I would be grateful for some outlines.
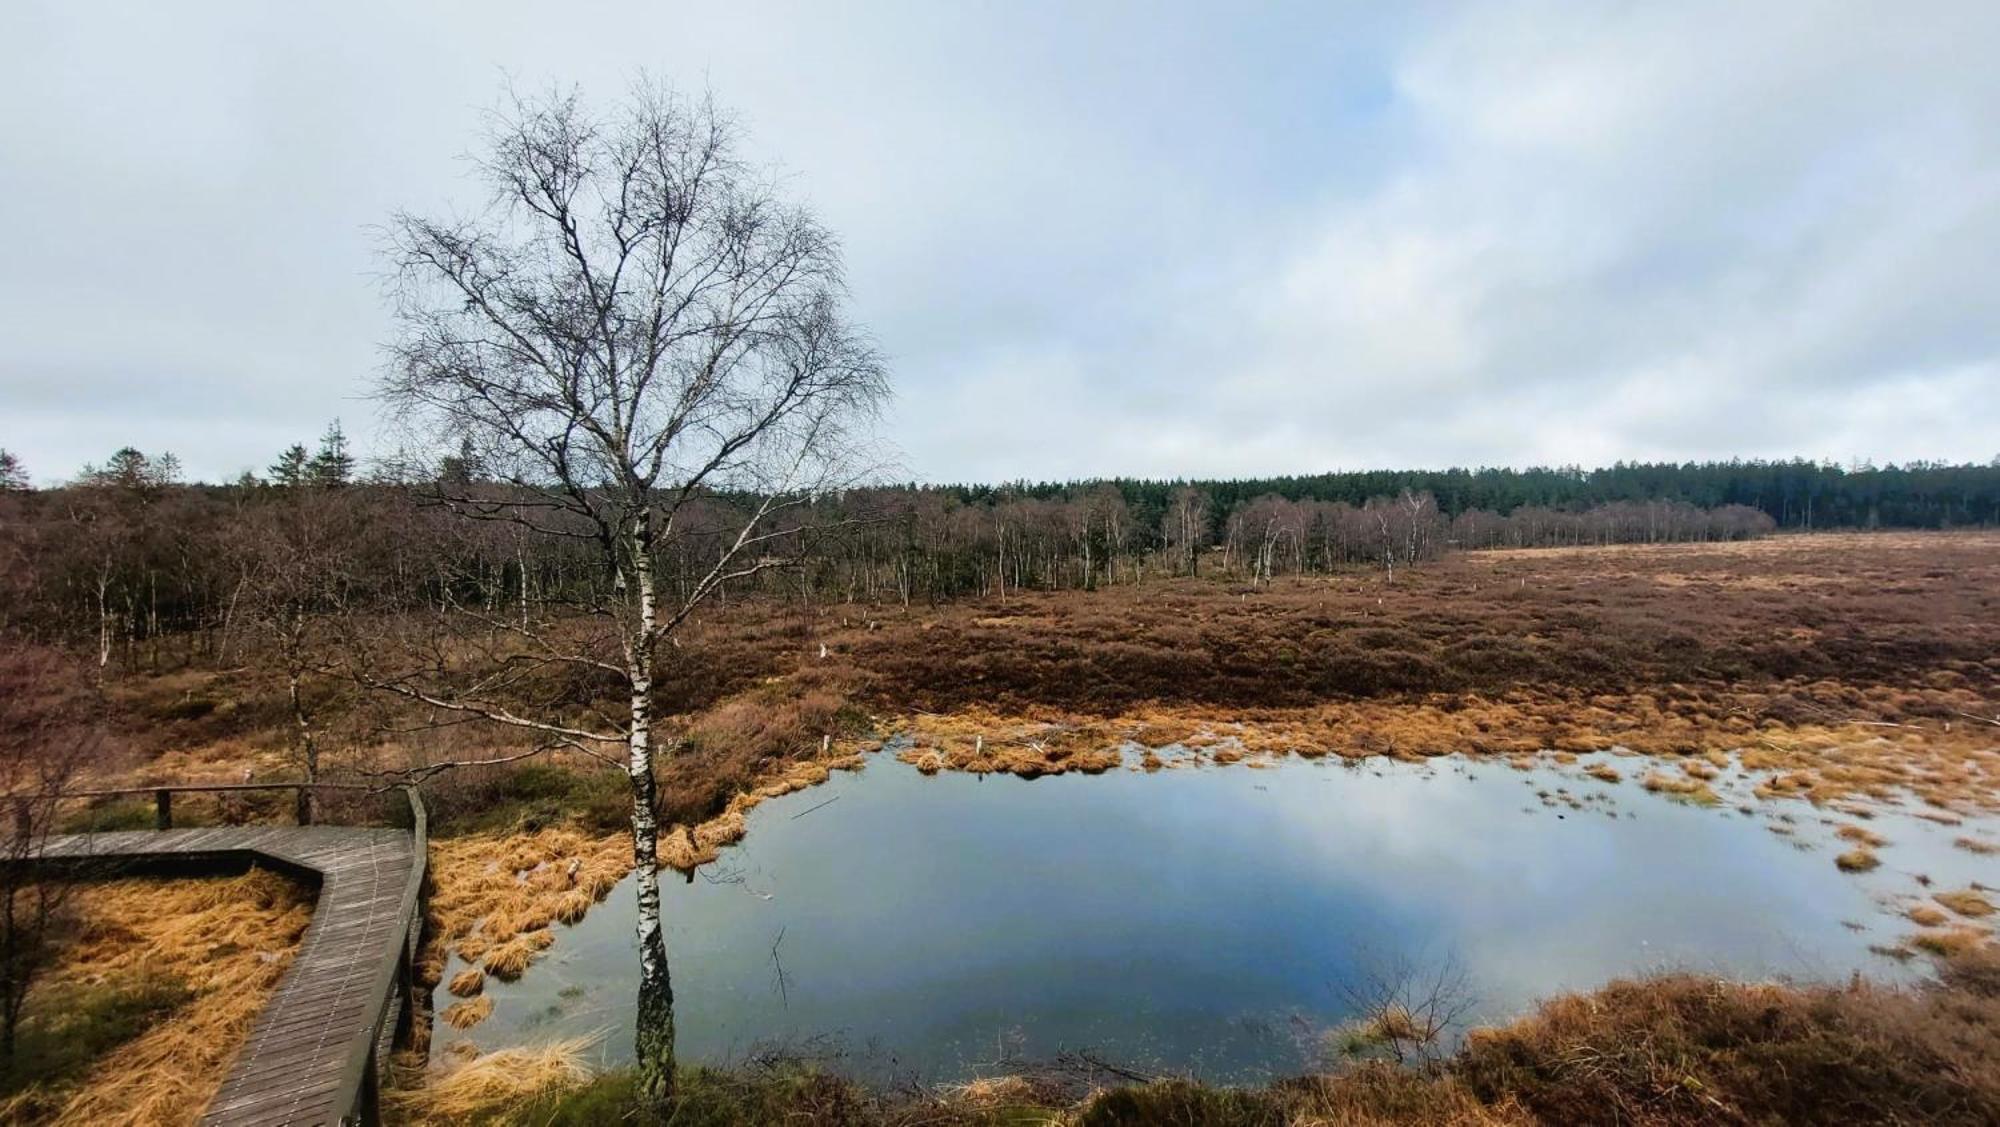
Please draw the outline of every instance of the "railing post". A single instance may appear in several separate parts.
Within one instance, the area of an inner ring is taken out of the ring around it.
[[[170,829],[172,825],[172,791],[165,788],[155,789],[154,793],[156,808],[156,828],[160,830]]]

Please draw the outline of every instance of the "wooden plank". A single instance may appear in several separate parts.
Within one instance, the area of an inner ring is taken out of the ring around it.
[[[290,966],[259,1015],[202,1121],[234,1127],[336,1123],[359,1093],[341,1090],[353,1082],[352,1065],[360,1051],[376,1057],[387,1042],[400,1000],[395,988],[382,989],[381,969],[391,954],[402,958],[421,909],[404,901],[422,864],[412,834],[396,830],[253,826],[134,831],[56,838],[46,843],[42,854],[51,858],[116,860],[179,855],[218,860],[268,859],[313,871],[321,883],[313,915]]]

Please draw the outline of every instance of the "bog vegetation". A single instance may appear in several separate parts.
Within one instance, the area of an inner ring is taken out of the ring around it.
[[[1661,760],[1638,784],[1703,802],[1722,763],[1758,773],[1758,799],[1854,808],[1913,794],[1940,820],[2000,808],[1991,734],[2000,674],[2000,568],[1989,526],[2000,522],[2000,464],[1843,468],[1801,462],[1341,474],[1256,481],[884,486],[862,442],[886,375],[864,332],[846,320],[838,241],[743,157],[727,113],[647,86],[604,117],[564,93],[503,104],[475,166],[493,198],[469,220],[394,216],[384,246],[399,329],[381,391],[437,448],[361,471],[338,424],[232,484],[184,483],[175,457],[123,448],[70,483],[34,490],[18,462],[0,452],[0,780],[15,805],[10,860],[51,832],[144,825],[145,812],[114,800],[58,808],[57,796],[88,781],[421,780],[440,834],[420,985],[447,988],[446,1024],[473,1030],[493,1009],[485,982],[518,977],[636,866],[640,1012],[636,1071],[584,1085],[571,1060],[499,1053],[433,1074],[397,1104],[421,1118],[593,1122],[640,1105],[677,1123],[1574,1121],[1992,1120],[1994,997],[1982,888],[1938,895],[1939,926],[1913,940],[1953,968],[1934,990],[1779,989],[1670,978],[1562,1000],[1419,1071],[1372,1064],[1254,1092],[1158,1082],[1095,1095],[1039,1089],[1031,1076],[897,1101],[791,1065],[726,1073],[677,1066],[655,862],[689,870],[744,834],[744,813],[771,796],[814,784],[896,734],[919,767],[1038,774],[1109,769],[1126,743],[1191,748],[1217,763],[1258,755],[1560,754],[1616,746]],[[32,1004],[74,975],[73,904],[7,871],[0,1005],[10,1056],[20,1032],[105,1056],[143,1053],[131,1014],[173,1013],[170,1029],[226,1032],[239,1017],[193,1018],[207,965],[102,1004],[96,1041]],[[199,1101],[195,1067],[148,1049],[137,1105],[70,1100],[93,1116],[178,1117]],[[228,796],[190,806],[185,821],[273,817],[281,812]],[[21,1114],[70,1114],[10,1072]],[[297,913],[266,889],[256,918],[281,933]],[[1857,836],[1841,867],[1870,869],[1882,844]],[[262,978],[284,957],[262,932],[236,946],[264,951]],[[330,814],[309,793],[288,816],[308,822]],[[469,966],[442,984],[447,950]]]

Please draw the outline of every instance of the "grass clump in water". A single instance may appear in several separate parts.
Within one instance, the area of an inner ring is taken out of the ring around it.
[[[1719,803],[1719,797],[1704,780],[1684,775],[1678,776],[1655,772],[1650,772],[1641,779],[1641,786],[1649,792],[1665,794],[1676,799],[1710,807]]]
[[[1934,894],[1933,899],[1960,916],[1977,918],[1994,914],[1994,904],[1977,890],[1967,889],[1962,890],[1942,892]]]
[[[1835,857],[1835,865],[1844,872],[1856,873],[1869,871],[1879,866],[1880,862],[1874,852],[1865,846],[1858,846]]]

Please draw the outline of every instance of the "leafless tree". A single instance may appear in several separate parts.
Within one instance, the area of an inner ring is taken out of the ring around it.
[[[1468,974],[1455,954],[1424,962],[1405,953],[1380,960],[1364,950],[1352,977],[1337,990],[1353,1017],[1328,1040],[1339,1056],[1353,1058],[1384,1054],[1400,1063],[1427,1063],[1436,1062],[1477,1002]]]
[[[285,681],[292,724],[292,755],[304,784],[319,782],[321,753],[315,687],[336,664],[330,618],[349,606],[358,524],[350,499],[342,492],[309,482],[294,486],[272,504],[261,506],[239,518],[237,550],[244,579],[239,588],[243,610],[270,647]],[[303,825],[313,822],[318,800],[310,785],[297,793],[297,819]]]
[[[1188,575],[1198,574],[1199,553],[1209,540],[1210,498],[1206,492],[1191,486],[1176,489],[1170,500],[1167,518],[1163,521],[1162,534],[1178,552],[1180,563]]]
[[[573,666],[624,687],[623,714],[587,720],[540,715],[513,706],[503,678],[432,677],[421,665],[373,682],[434,707],[532,730],[547,744],[622,756],[631,787],[640,956],[637,1050],[640,1091],[657,1100],[672,1094],[673,1010],[656,869],[655,726],[662,701],[655,660],[662,643],[721,585],[783,563],[767,546],[797,537],[810,497],[845,481],[857,431],[887,392],[877,352],[846,319],[841,264],[835,237],[741,156],[736,125],[713,105],[642,83],[611,113],[593,113],[574,92],[508,96],[493,116],[479,170],[493,190],[492,206],[468,219],[395,216],[386,237],[401,331],[381,395],[511,488],[503,503],[473,490],[446,491],[445,500],[464,516],[512,521],[543,536],[591,545],[608,579],[590,605],[560,624],[509,614],[490,614],[490,628],[515,637],[523,663]],[[733,528],[692,542],[687,519],[702,502],[733,504]]]
[[[77,663],[48,648],[7,642],[0,645],[0,795],[6,795],[5,854],[0,856],[0,1053],[12,1060],[19,1023],[32,986],[53,953],[70,884],[62,881],[36,879],[28,862],[37,855],[54,827],[59,799],[81,767],[101,746],[92,676]]]

